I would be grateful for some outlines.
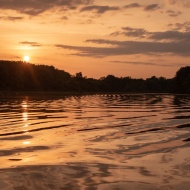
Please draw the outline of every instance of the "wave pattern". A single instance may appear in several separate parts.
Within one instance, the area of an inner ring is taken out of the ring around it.
[[[190,154],[190,96],[184,95],[154,94],[114,94],[71,96],[60,96],[62,95],[50,96],[30,96],[26,97],[16,96],[1,97],[0,102],[0,161],[1,165],[0,174],[0,185],[5,189],[35,189],[45,190],[46,189],[101,189],[183,189],[187,189],[190,185]]]

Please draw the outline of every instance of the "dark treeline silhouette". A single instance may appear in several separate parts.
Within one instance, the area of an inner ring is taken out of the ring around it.
[[[167,79],[163,77],[158,78],[154,76],[150,78],[145,79],[134,79],[130,77],[120,77],[120,78],[110,75],[100,78],[99,80],[91,78],[83,77],[82,72],[76,73],[76,76],[71,76],[69,73],[62,70],[59,70],[52,66],[40,65],[36,65],[20,61],[5,61],[1,60],[0,63],[0,90],[3,91],[51,91],[74,92],[134,92],[157,92],[162,93],[169,92],[186,93],[190,93],[190,67],[184,67],[177,71],[176,76],[171,79]]]
[[[175,81],[175,91],[179,93],[188,93],[189,95],[190,91],[190,66],[186,66],[188,67],[183,67],[178,70],[174,79]]]

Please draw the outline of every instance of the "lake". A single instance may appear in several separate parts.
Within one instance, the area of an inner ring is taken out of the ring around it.
[[[190,96],[184,95],[160,94],[114,94],[80,95],[64,95],[34,94],[29,96],[17,95],[1,95],[0,102],[0,189],[5,190],[122,190],[131,190],[135,189],[140,190],[190,190]]]

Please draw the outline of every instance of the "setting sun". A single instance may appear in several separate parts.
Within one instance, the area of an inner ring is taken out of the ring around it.
[[[26,55],[26,56],[23,57],[23,59],[25,62],[29,62],[30,58],[30,57]]]

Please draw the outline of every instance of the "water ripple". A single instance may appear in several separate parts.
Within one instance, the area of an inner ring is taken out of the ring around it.
[[[184,95],[160,94],[105,94],[73,96],[55,95],[33,96],[17,96],[1,97],[0,102],[0,160],[1,164],[0,173],[0,185],[4,190],[25,189],[29,186],[31,190],[38,189],[52,189],[56,190],[65,189],[72,189],[79,187],[78,189],[134,189],[185,189],[189,185],[190,170],[188,170],[190,163],[190,158],[189,154],[190,148],[190,96]]]

